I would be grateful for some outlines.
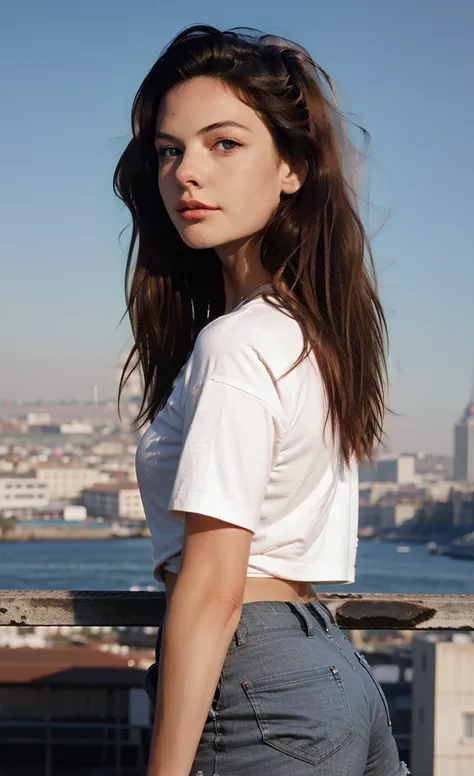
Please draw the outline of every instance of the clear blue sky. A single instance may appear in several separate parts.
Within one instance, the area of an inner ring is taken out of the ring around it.
[[[65,3],[58,0],[25,0],[0,3],[0,94],[2,113],[0,132],[1,284],[0,398],[91,398],[95,383],[102,397],[115,395],[114,363],[129,337],[127,325],[117,326],[124,309],[123,282],[125,243],[120,246],[118,236],[127,219],[112,191],[112,172],[129,135],[130,108],[136,90],[163,47],[182,27],[199,22],[221,27],[250,26],[291,38],[305,46],[338,84],[344,109],[353,112],[370,133],[370,229],[375,231],[385,223],[373,244],[390,330],[391,407],[401,415],[387,423],[392,448],[451,452],[452,425],[469,398],[474,343],[474,252],[471,230],[474,209],[473,184],[474,57],[473,50],[474,6],[466,0],[427,0],[388,2],[341,0],[331,3],[267,0],[233,3],[143,0],[85,0]]]

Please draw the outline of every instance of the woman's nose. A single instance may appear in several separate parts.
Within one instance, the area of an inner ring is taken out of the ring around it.
[[[185,152],[180,158],[175,170],[176,179],[181,186],[185,187],[191,185],[198,187],[202,185],[203,181],[204,173],[202,160],[197,159],[195,154],[191,155],[189,152]]]

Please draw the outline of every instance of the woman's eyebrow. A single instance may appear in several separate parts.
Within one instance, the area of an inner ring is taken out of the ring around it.
[[[228,120],[226,121],[216,122],[206,126],[200,129],[196,134],[201,135],[208,133],[207,132],[226,127],[235,127],[243,129],[249,131],[249,128],[244,125],[240,123],[235,121]],[[161,139],[174,141],[178,141],[178,138],[168,133],[160,131],[156,131],[155,139]]]

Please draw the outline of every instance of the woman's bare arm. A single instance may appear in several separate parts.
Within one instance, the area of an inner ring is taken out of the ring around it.
[[[223,665],[228,647],[240,619],[252,533],[208,516],[191,513],[187,515],[181,567],[172,594],[164,625],[154,729],[147,776],[188,776],[190,771]]]

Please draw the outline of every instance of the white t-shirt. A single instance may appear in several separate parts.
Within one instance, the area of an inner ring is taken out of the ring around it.
[[[356,463],[346,468],[338,443],[333,440],[329,421],[323,434],[327,403],[322,381],[313,353],[281,381],[277,381],[297,359],[303,347],[303,336],[298,321],[258,297],[210,323],[198,335],[192,355],[188,359],[163,410],[159,412],[139,442],[136,458],[137,478],[153,545],[155,579],[162,581],[161,566],[179,572],[185,512],[198,512],[250,530],[252,538],[247,577],[272,577],[316,583],[346,583],[354,581],[358,516],[358,475]]]

